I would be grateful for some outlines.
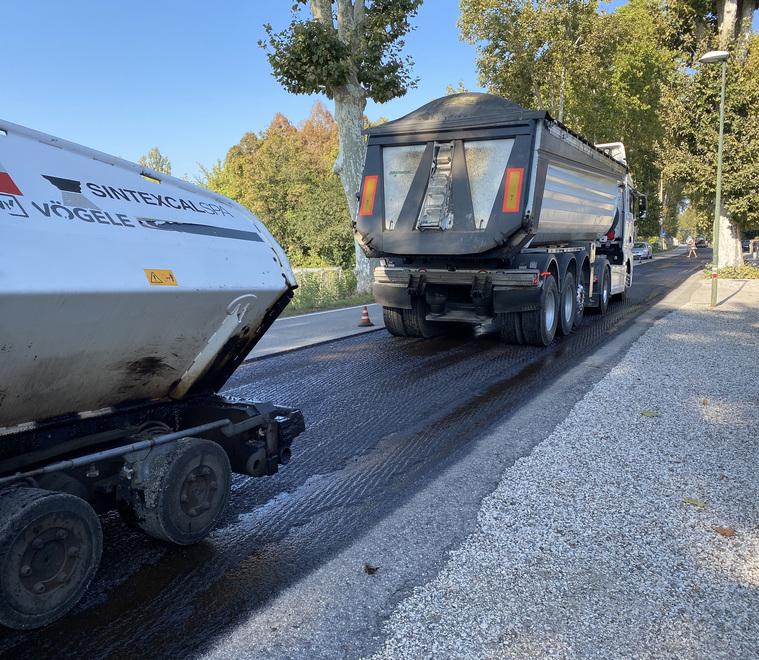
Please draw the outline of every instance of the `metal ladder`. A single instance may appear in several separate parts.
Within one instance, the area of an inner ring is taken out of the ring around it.
[[[418,230],[425,230],[429,229],[442,230],[448,229],[452,224],[452,214],[449,207],[451,187],[452,162],[454,142],[440,143],[436,142],[434,146],[434,155],[428,184],[424,200],[417,224]]]

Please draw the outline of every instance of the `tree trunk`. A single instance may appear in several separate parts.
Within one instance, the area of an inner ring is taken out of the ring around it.
[[[758,5],[757,0],[741,0],[740,7],[740,19],[737,28],[737,37],[739,44],[739,52],[738,54],[741,59],[745,58],[752,31],[752,25],[753,15]]]
[[[361,180],[366,153],[366,144],[363,137],[363,115],[366,104],[366,97],[362,88],[357,84],[349,84],[335,94],[335,117],[338,127],[340,147],[334,170],[339,176],[345,192],[349,213],[352,221],[356,217]],[[370,292],[372,280],[370,262],[357,242],[355,246],[357,289],[361,293]]]
[[[722,48],[726,48],[733,43],[736,36],[736,29],[738,22],[738,0],[722,0],[719,5],[719,12],[718,21],[719,25],[720,45]]]
[[[353,222],[357,212],[357,196],[360,190],[361,180],[366,152],[366,146],[363,136],[363,115],[366,104],[366,91],[359,85],[354,65],[348,83],[334,90],[335,110],[335,119],[338,127],[339,143],[339,153],[333,169],[340,178],[346,197],[350,217]],[[365,15],[365,0],[336,0],[337,35],[339,39],[354,51],[358,42]],[[355,259],[356,263],[357,291],[363,293],[371,291],[371,268],[369,260],[362,251],[359,245],[355,242]],[[310,0],[310,6],[313,18],[335,29],[333,13],[334,0]]]
[[[743,265],[742,249],[740,237],[740,231],[735,224],[731,221],[727,211],[723,202],[721,206],[719,229],[719,253],[717,263],[718,268],[729,266],[737,267]]]

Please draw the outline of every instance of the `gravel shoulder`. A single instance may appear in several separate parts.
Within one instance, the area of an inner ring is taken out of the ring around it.
[[[431,582],[416,589],[396,607],[385,627],[386,640],[377,658],[464,657],[624,657],[755,658],[759,634],[759,480],[759,282],[721,282],[721,304],[715,312],[706,307],[708,293],[706,281],[688,305],[658,321],[632,347],[620,363],[588,392],[542,444],[507,470],[495,491],[483,501],[476,528]]]

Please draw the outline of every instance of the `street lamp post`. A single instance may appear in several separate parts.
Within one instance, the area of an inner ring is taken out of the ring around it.
[[[721,205],[722,170],[724,119],[724,112],[727,60],[730,54],[726,51],[711,51],[704,54],[698,61],[707,64],[721,62],[722,66],[721,92],[720,103],[717,172],[715,204],[713,227],[713,237],[712,244],[713,248],[711,278],[711,297],[710,306],[715,307],[717,303],[717,269],[719,249],[719,229]]]

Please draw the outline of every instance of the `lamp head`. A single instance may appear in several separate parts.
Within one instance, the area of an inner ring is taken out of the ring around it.
[[[718,51],[710,51],[701,56],[698,60],[698,62],[706,64],[726,61],[730,54],[726,51]]]

